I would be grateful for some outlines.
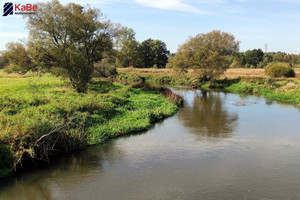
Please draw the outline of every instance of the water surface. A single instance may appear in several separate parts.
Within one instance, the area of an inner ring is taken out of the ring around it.
[[[0,182],[0,200],[7,200],[65,200],[69,199],[76,200],[120,200],[145,200],[204,199],[300,199],[300,109],[287,105],[277,104],[255,96],[248,96],[244,97],[234,94],[219,92],[207,92],[176,89],[176,93],[181,93],[185,98],[185,105],[176,115],[156,125],[150,130],[144,133],[116,139],[102,145],[97,145],[79,153],[63,157],[49,168],[26,173],[20,177]]]

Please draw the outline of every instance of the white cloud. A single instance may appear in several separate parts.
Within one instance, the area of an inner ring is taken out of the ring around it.
[[[138,3],[144,6],[156,8],[168,10],[180,11],[189,12],[200,14],[204,14],[207,15],[211,14],[211,13],[204,11],[201,10],[188,4],[184,3],[180,0],[134,0]]]

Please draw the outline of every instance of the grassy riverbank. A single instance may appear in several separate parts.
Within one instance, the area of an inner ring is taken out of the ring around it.
[[[222,89],[233,93],[244,94],[251,94],[260,96],[283,103],[287,103],[300,106],[300,69],[295,69],[297,78],[269,78],[264,76],[264,69],[228,69],[220,79],[212,82],[208,82],[204,84],[199,81],[191,69],[187,74],[180,76],[172,71],[171,69],[119,69],[119,79],[130,81],[139,81],[141,78],[150,83],[160,84],[183,85],[189,86],[193,88],[212,89]]]
[[[11,173],[12,169],[24,159],[28,160],[30,159],[47,161],[52,153],[58,153],[67,152],[86,147],[88,145],[100,143],[110,138],[116,137],[125,134],[148,129],[155,122],[171,115],[175,113],[179,107],[180,99],[176,96],[172,96],[168,90],[159,90],[134,88],[130,85],[123,85],[102,80],[96,80],[89,85],[89,91],[85,94],[79,94],[69,87],[69,83],[54,77],[28,77],[24,78],[16,77],[5,77],[1,76],[0,82],[0,176],[6,176]]]
[[[300,79],[285,79],[242,79],[235,83],[231,84],[225,84],[224,87],[227,91],[234,93],[245,94],[251,94],[264,97],[270,100],[273,100],[278,102],[292,104],[300,107]]]

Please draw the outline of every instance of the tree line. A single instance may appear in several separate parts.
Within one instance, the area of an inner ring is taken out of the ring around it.
[[[164,42],[160,40],[155,40],[150,38],[142,42],[138,42],[135,37],[135,33],[133,29],[114,23],[104,18],[102,13],[99,9],[95,9],[88,6],[82,6],[74,3],[70,3],[64,6],[57,0],[53,0],[50,2],[38,4],[39,10],[36,15],[27,15],[27,26],[29,30],[29,40],[25,43],[7,43],[7,49],[2,54],[0,58],[0,68],[4,68],[8,72],[14,72],[25,73],[29,71],[50,72],[56,75],[68,78],[73,88],[80,92],[85,92],[87,89],[87,85],[91,80],[93,75],[107,76],[116,73],[116,67],[159,68],[163,68],[167,67],[172,68],[181,72],[185,72],[189,69],[194,69],[202,81],[207,81],[216,78],[221,74],[229,67],[262,68],[273,62],[286,62],[293,66],[300,64],[300,56],[278,52],[279,53],[265,53],[260,49],[256,49],[243,52],[239,52],[239,43],[232,34],[216,30],[211,32],[190,37],[186,42],[179,47],[176,53],[171,55]]]
[[[294,54],[290,54],[283,52],[265,52],[265,53],[260,49],[252,49],[254,50],[249,50],[245,52],[238,53],[237,55],[231,57],[230,60],[231,65],[229,66],[232,68],[263,68],[267,67],[270,63],[275,62],[283,62],[288,64],[292,67],[300,67],[300,54],[298,55]]]

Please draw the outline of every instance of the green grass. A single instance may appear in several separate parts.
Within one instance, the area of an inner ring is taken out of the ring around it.
[[[0,145],[6,146],[0,153],[1,163],[3,158],[10,161],[0,166],[0,177],[6,175],[10,174],[12,169],[24,159],[33,158],[39,160],[48,160],[50,154],[71,151],[84,148],[89,145],[103,142],[111,138],[130,133],[148,129],[155,122],[173,114],[178,110],[178,106],[164,96],[157,90],[151,90],[135,88],[101,80],[97,80],[89,85],[89,91],[84,94],[80,94],[69,87],[69,83],[55,77],[37,77],[15,78],[0,78]]]
[[[143,78],[145,79],[147,83],[153,84],[164,85],[189,85],[197,82],[199,80],[197,79],[187,75],[183,76],[176,76],[172,73],[137,73],[139,74],[128,72],[124,72],[122,73],[118,73],[120,74],[116,77],[120,80],[131,82],[138,82]]]
[[[277,101],[278,102],[292,104],[300,107],[300,81],[296,79],[289,79],[243,79],[238,82],[225,86],[226,90],[233,93],[246,94],[252,94],[264,97],[268,99]]]
[[[132,72],[129,70],[122,70],[118,77],[121,80],[132,82],[136,82],[141,79],[138,77],[143,77],[147,83],[151,83],[162,84],[179,85],[192,86],[192,88],[199,88],[207,90],[214,89],[219,89],[226,90],[233,93],[246,94],[252,94],[264,97],[273,100],[284,103],[294,104],[292,105],[300,106],[300,82],[299,78],[272,78],[256,77],[244,76],[244,78],[237,78],[233,77],[229,78],[223,78],[203,84],[195,77],[191,74],[187,74],[184,76],[178,76],[167,71],[164,73],[155,73],[155,70],[143,69],[139,69],[139,70]],[[143,70],[147,72],[143,72]]]

